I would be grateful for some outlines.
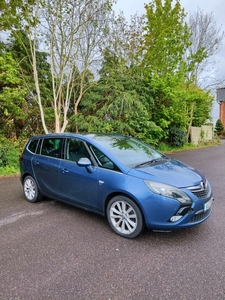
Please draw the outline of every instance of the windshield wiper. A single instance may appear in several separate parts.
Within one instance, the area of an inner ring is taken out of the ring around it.
[[[138,168],[143,167],[147,165],[150,165],[158,162],[162,160],[164,160],[167,158],[165,157],[162,157],[154,159],[135,165],[134,168]]]

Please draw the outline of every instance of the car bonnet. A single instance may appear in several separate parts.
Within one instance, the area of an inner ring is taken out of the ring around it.
[[[138,178],[147,179],[160,182],[171,185],[177,187],[186,187],[196,185],[205,179],[204,175],[199,172],[193,168],[177,160],[173,159],[168,159],[170,160],[164,161],[162,163],[152,164],[143,167],[130,169],[131,170],[127,173],[131,176],[140,177]]]

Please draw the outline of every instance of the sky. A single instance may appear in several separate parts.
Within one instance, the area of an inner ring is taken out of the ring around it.
[[[206,0],[180,0],[181,5],[184,9],[187,14],[190,13],[196,12],[199,7],[204,13],[212,13],[216,22],[217,27],[221,27],[221,34],[224,30],[225,33],[225,0],[204,1]],[[147,0],[117,0],[117,4],[115,6],[114,10],[118,13],[119,11],[123,11],[126,18],[129,20],[131,15],[137,14],[140,15],[145,14],[145,9],[143,4],[151,2]],[[215,57],[216,64],[215,65],[215,69],[218,73],[220,78],[225,78],[225,36],[223,40],[223,45],[218,53]],[[219,118],[219,107],[217,103],[215,103],[213,108],[212,115],[214,122]],[[223,87],[225,86],[220,86]],[[216,96],[215,99],[216,101]]]

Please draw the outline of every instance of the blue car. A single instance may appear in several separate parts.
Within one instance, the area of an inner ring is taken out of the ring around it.
[[[144,143],[134,138],[119,134],[112,134],[90,133],[85,134],[63,133],[61,134],[50,134],[31,137],[28,142],[20,158],[21,181],[25,198],[30,202],[36,202],[43,197],[47,197],[89,210],[107,217],[109,224],[115,233],[126,238],[133,238],[138,236],[144,228],[157,231],[169,231],[193,226],[201,223],[211,216],[213,199],[211,186],[206,177],[190,166],[160,153]]]

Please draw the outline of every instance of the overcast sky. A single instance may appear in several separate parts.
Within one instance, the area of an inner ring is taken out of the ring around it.
[[[216,0],[212,1],[198,0],[179,0],[186,13],[195,12],[199,8],[205,13],[213,13],[217,26],[223,28],[220,30],[225,32],[225,0]],[[144,0],[117,0],[117,3],[115,7],[115,12],[123,11],[128,21],[131,15],[138,14],[145,14],[145,10],[144,5],[146,3],[150,3],[150,1]],[[215,66],[215,70],[218,70],[219,75],[221,78],[225,78],[225,39],[224,37],[222,47],[215,59],[218,62]],[[213,117],[218,120],[218,109],[217,104],[213,113]]]

